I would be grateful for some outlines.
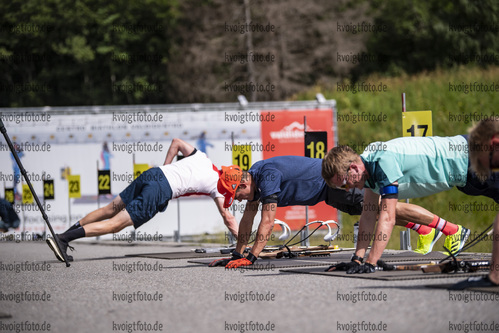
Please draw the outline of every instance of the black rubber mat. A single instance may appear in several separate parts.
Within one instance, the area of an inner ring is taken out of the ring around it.
[[[494,286],[496,287],[489,287],[471,288],[463,290],[451,290],[451,292],[459,293],[460,292],[470,292],[468,291],[476,292],[491,293],[495,293],[499,294],[499,286]],[[436,284],[434,285],[429,285],[425,286],[428,288],[437,289],[447,289],[455,284]]]
[[[325,272],[325,267],[316,267],[312,268],[279,269],[281,272],[292,273],[305,274],[320,275],[333,277],[352,278],[379,280],[389,281],[406,280],[425,279],[462,277],[463,278],[471,276],[480,276],[484,274],[484,272],[450,274],[438,273],[424,273],[421,271],[376,271],[375,273],[363,274],[348,274],[344,271],[336,272]]]
[[[171,260],[178,259],[184,259],[205,258],[228,257],[230,256],[226,254],[214,253],[198,253],[190,251],[186,251],[182,252],[177,252],[155,253],[149,253],[129,254],[125,256],[132,257],[140,257]]]
[[[257,270],[271,270],[283,268],[298,267],[321,266],[326,266],[331,265],[330,257],[301,257],[299,258],[273,259],[260,259],[254,263],[256,264],[250,266],[240,267],[240,269]],[[203,259],[198,259],[194,260],[189,260],[188,263],[193,263],[207,265],[213,260]],[[219,267],[224,268],[223,265]],[[352,255],[350,253],[349,257]]]
[[[275,268],[302,267],[324,265],[330,265],[336,262],[349,261],[354,251],[350,250],[347,251],[332,252],[329,256],[310,257],[271,259],[259,259],[258,263],[265,263],[271,260]],[[191,251],[185,251],[181,252],[150,253],[128,254],[125,256],[129,257],[140,257],[171,260],[180,259],[195,259],[188,262],[208,265],[212,260],[204,258],[231,257],[229,255],[216,252],[212,253],[198,253]],[[422,255],[411,251],[401,252],[402,253],[386,252],[383,254],[382,259],[388,262],[421,261],[441,260],[447,257],[441,252],[432,252],[426,255]],[[460,258],[486,259],[490,258],[490,254],[484,254],[480,257],[472,253],[465,253],[460,256]],[[306,260],[311,262],[307,263],[301,260]],[[284,262],[289,261],[289,263]]]
[[[331,253],[329,256],[313,257],[287,258],[273,259],[259,259],[256,263],[263,265],[267,265],[269,263],[275,268],[305,267],[312,266],[325,266],[344,261],[349,261],[354,251],[346,251],[342,252]],[[382,259],[387,262],[393,263],[438,261],[447,257],[444,254],[439,252],[432,252],[426,255],[423,255],[410,251],[396,253],[388,252],[383,254]],[[485,254],[483,258],[481,254],[466,253],[459,257],[463,259],[489,259],[490,255]],[[208,265],[211,261],[206,259],[193,259],[188,262],[192,263]],[[252,269],[251,266],[247,266],[246,269]]]
[[[293,258],[267,259],[259,259],[254,265],[250,266],[241,267],[241,268],[253,270],[258,270],[258,267],[284,268],[295,267],[322,266],[330,265],[334,262],[338,262],[342,261],[349,260],[354,252],[353,250],[348,250],[346,251],[340,251],[331,253],[328,255],[324,255],[315,257],[313,256]],[[211,261],[206,259],[196,259],[194,260],[190,260],[187,262],[192,263],[208,265]]]

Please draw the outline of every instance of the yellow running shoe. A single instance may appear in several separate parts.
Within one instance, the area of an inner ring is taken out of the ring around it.
[[[425,255],[432,251],[432,249],[434,245],[441,236],[442,234],[441,232],[433,228],[432,229],[430,233],[426,235],[421,235],[420,233],[417,244],[417,249],[413,252],[419,253]]]
[[[470,230],[461,226],[462,225],[458,225],[458,230],[455,234],[447,236],[444,244],[445,248],[449,249],[453,255],[454,255],[460,251],[463,247],[466,241],[470,234]],[[446,255],[451,255],[446,251],[443,253]]]

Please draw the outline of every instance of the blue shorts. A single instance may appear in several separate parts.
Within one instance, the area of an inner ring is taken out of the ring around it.
[[[144,172],[119,194],[122,200],[126,204],[125,208],[129,214],[136,229],[154,217],[159,212],[165,211],[169,201],[172,197],[172,190],[168,181],[160,168],[156,167]]]

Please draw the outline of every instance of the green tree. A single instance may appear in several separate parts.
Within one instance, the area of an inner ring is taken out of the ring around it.
[[[0,0],[1,29],[0,34],[0,106],[76,105],[158,103],[168,102],[166,92],[170,84],[166,66],[170,57],[178,13],[176,0],[158,0],[136,1],[128,0],[103,2],[92,0],[78,1],[56,0],[11,0]]]
[[[371,2],[375,14],[374,27],[380,30],[372,32],[366,44],[367,49],[361,58],[366,60],[361,62],[353,72],[355,80],[361,75],[375,72],[379,72],[396,75],[402,72],[411,73],[469,63],[484,66],[499,64],[499,26],[497,22],[499,11],[499,2],[492,0],[475,1],[471,0],[438,0],[423,1],[419,0],[401,1],[394,0],[382,1],[378,0]]]

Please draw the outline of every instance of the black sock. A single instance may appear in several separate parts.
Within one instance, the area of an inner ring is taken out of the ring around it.
[[[61,239],[64,241],[69,242],[76,239],[85,237],[85,231],[83,227],[79,227],[73,230],[69,230],[65,232],[62,234],[58,235],[60,239]]]
[[[77,222],[68,229],[67,228],[66,232],[69,231],[76,229],[80,227],[81,227],[80,222],[79,220],[78,222]]]

